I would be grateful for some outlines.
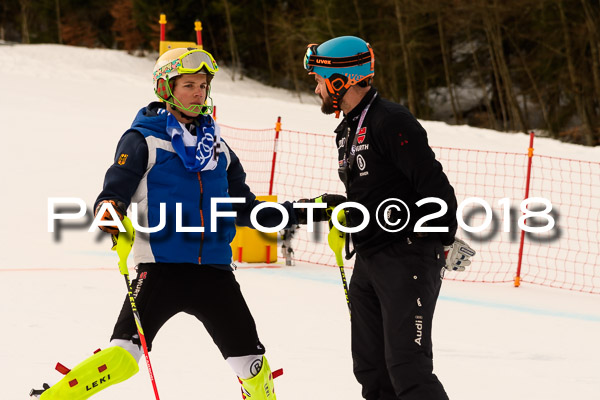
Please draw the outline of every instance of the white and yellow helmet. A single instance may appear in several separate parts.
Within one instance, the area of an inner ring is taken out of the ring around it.
[[[175,104],[171,101],[173,97],[173,90],[174,78],[183,74],[194,74],[198,73],[207,75],[207,82],[209,83],[214,75],[218,70],[218,66],[211,54],[206,51],[195,48],[177,48],[167,51],[159,57],[154,67],[153,74],[153,85],[155,93],[159,99],[179,108],[182,108],[181,104]],[[212,101],[208,92],[206,100],[210,99],[211,105],[204,104],[203,106],[193,105],[187,111],[199,114],[210,114],[212,111]]]

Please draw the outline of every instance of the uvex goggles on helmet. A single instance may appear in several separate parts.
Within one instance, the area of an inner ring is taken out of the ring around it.
[[[304,59],[304,68],[309,72],[314,72],[315,67],[336,68],[346,68],[361,65],[372,61],[373,57],[373,53],[371,47],[367,44],[369,51],[347,57],[333,57],[321,56],[317,54],[318,44],[309,44]]]

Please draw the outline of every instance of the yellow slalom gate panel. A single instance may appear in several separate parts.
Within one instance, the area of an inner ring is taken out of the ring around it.
[[[236,226],[236,235],[231,244],[234,261],[253,263],[260,263],[265,262],[269,263],[277,261],[277,232],[270,233],[266,233],[246,227],[242,227]],[[277,196],[257,196],[257,200],[272,202],[277,202]]]
[[[193,42],[173,41],[161,41],[160,44],[159,51],[160,55],[161,55],[167,51],[172,49],[179,48],[194,48],[201,49],[204,47]]]

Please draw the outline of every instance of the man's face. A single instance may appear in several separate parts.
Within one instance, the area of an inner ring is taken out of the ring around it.
[[[189,109],[190,106],[195,105],[203,105],[206,101],[208,86],[207,79],[207,75],[203,74],[183,74],[176,80],[174,89],[173,90],[173,95],[180,101],[182,106]],[[193,113],[192,114],[197,115],[200,113]]]
[[[332,114],[336,111],[333,107],[333,102],[327,91],[326,83],[324,78],[319,75],[315,74],[315,80],[317,84],[315,89],[315,93],[320,96],[322,102],[321,111],[327,115]]]

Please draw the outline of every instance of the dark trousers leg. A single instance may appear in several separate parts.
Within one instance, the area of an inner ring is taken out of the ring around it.
[[[363,396],[368,399],[435,400],[448,400],[442,385],[433,373],[431,331],[433,315],[441,284],[440,273],[443,263],[443,248],[439,242],[430,238],[416,239],[413,243],[399,242],[367,258],[358,257],[352,279],[350,292],[353,310],[352,319],[352,340],[355,374],[363,387]],[[371,299],[368,306],[359,303],[366,301],[365,288],[370,288],[370,293],[375,295],[378,303]],[[390,380],[396,397],[387,397],[387,385],[381,385],[386,379]],[[382,334],[374,330],[370,324],[377,324]],[[387,371],[385,376],[380,372],[382,363]],[[369,339],[381,344],[365,343]],[[377,346],[377,351],[370,352],[363,349],[375,350]],[[358,279],[353,285],[355,274]],[[383,347],[383,355],[378,347]]]
[[[396,396],[387,370],[385,357],[383,324],[379,300],[369,280],[367,271],[368,267],[357,258],[350,284],[349,293],[352,309],[351,323],[353,367],[355,377],[362,386],[362,397],[368,400],[396,400]]]
[[[146,265],[142,264],[138,269],[137,277],[131,282],[136,305],[141,321],[149,352],[155,337],[165,322],[181,310],[181,306],[179,297],[168,291],[168,287],[163,282],[169,274],[167,269],[158,265]],[[119,339],[130,340],[141,346],[133,314],[130,300],[127,294],[110,339]]]
[[[200,278],[209,283],[204,287],[200,284],[200,290],[191,290],[187,292],[186,297],[188,306],[184,311],[194,316],[203,323],[207,331],[221,352],[223,358],[265,354],[265,348],[259,339],[255,322],[233,273],[214,269],[206,269]]]

